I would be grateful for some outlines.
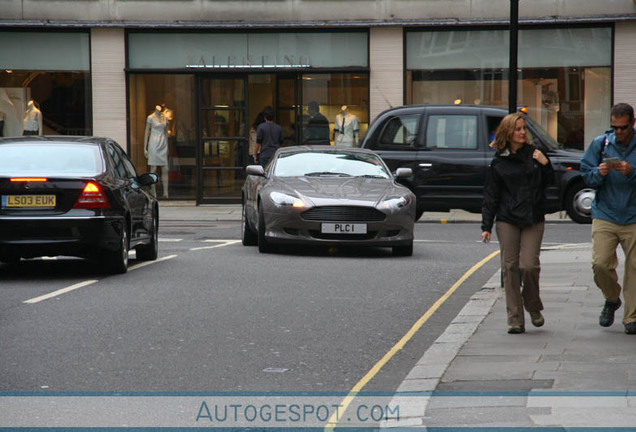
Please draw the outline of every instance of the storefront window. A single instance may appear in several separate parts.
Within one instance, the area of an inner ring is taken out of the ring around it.
[[[2,62],[0,72],[0,136],[20,136],[24,134],[49,135],[92,135],[89,47],[89,37],[88,33],[22,32],[0,32],[0,58]]]
[[[592,28],[521,30],[519,36],[518,105],[525,105],[529,110],[529,115],[563,146],[580,149],[607,128],[611,101],[611,47],[612,33],[610,27]],[[407,32],[407,103],[472,104],[508,107],[508,32],[503,30],[470,31]]]
[[[155,187],[157,196],[165,198],[194,198],[196,191],[196,142],[194,104],[194,77],[190,75],[168,74],[132,74],[129,81],[130,131],[130,148],[128,153],[139,171],[153,171],[160,175],[160,181]]]
[[[339,73],[337,74],[303,74],[302,79],[303,111],[303,144],[332,144],[352,146],[357,146],[368,127],[369,100],[369,83],[368,74],[361,74]]]

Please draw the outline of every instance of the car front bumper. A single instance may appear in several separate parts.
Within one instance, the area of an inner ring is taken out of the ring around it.
[[[303,219],[300,212],[264,212],[266,229],[265,234],[268,242],[279,244],[351,245],[370,246],[381,246],[388,247],[410,245],[413,241],[414,216],[410,212],[388,215],[384,221],[365,221],[345,222],[337,220],[308,221]],[[322,223],[345,223],[366,224],[366,234],[332,234],[322,233]]]

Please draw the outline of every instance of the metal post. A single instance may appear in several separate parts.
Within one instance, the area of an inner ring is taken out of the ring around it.
[[[518,75],[517,70],[518,66],[517,62],[518,54],[518,4],[519,0],[510,0],[510,27],[509,31],[510,35],[509,66],[509,113],[513,113],[517,111],[517,85]]]

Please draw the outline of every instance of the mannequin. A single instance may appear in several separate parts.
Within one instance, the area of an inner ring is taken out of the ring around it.
[[[33,100],[29,100],[24,116],[23,121],[23,135],[42,135],[42,128],[43,124],[41,111],[38,109]]]
[[[154,112],[147,117],[144,135],[144,154],[147,159],[151,172],[156,173],[161,166],[161,180],[163,191],[163,197],[168,199],[168,143],[167,120],[162,111],[161,105],[156,105]],[[155,185],[152,185],[152,192],[156,195]]]
[[[335,130],[335,145],[350,147],[357,147],[359,135],[359,125],[358,118],[354,115],[350,113],[347,106],[343,105],[341,108],[341,113],[336,115]]]

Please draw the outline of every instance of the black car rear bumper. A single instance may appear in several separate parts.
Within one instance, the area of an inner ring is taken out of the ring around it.
[[[86,257],[96,256],[103,250],[114,251],[120,247],[122,230],[125,225],[123,217],[115,216],[66,217],[37,217],[27,218],[21,217],[1,216],[0,221],[0,257],[18,257],[29,258],[41,256],[49,256],[64,255]]]

